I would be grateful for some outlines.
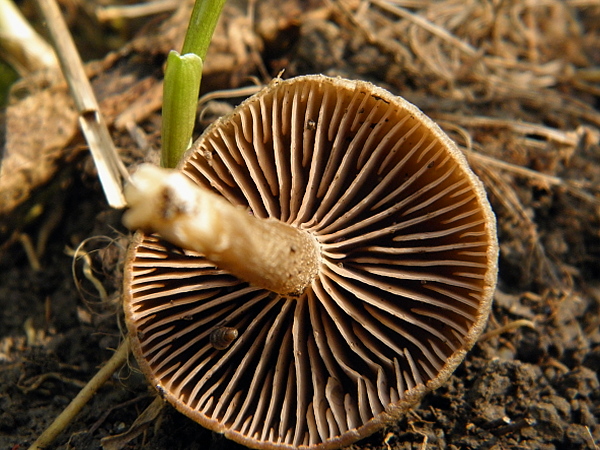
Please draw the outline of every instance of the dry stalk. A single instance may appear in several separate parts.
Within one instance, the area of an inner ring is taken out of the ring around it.
[[[106,382],[127,360],[130,349],[129,337],[126,337],[121,343],[119,347],[113,355],[107,362],[94,376],[71,402],[33,444],[29,448],[29,450],[42,450],[48,447],[54,440],[72,421],[77,414]]]
[[[182,3],[178,0],[156,0],[151,2],[125,5],[101,6],[97,7],[95,12],[97,19],[101,22],[105,22],[113,20],[138,18],[175,10]]]
[[[109,204],[116,209],[126,206],[122,191],[122,180],[127,180],[129,175],[117,152],[103,117],[101,113],[90,83],[87,77],[80,57],[64,20],[55,0],[37,0],[37,4],[44,17],[60,61],[61,68],[69,86],[71,94],[79,113],[79,122],[90,148],[100,180]]]
[[[22,77],[29,73],[44,69],[58,70],[58,61],[52,48],[31,26],[14,3],[10,0],[0,0],[0,57],[10,63]]]

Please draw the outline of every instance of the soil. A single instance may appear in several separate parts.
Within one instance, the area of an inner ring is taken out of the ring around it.
[[[247,85],[250,74],[265,82],[285,67],[285,77],[308,73],[321,73],[371,81],[407,98],[437,120],[466,152],[474,169],[484,181],[497,216],[501,248],[499,282],[491,317],[485,333],[449,381],[393,426],[351,446],[355,449],[597,449],[600,445],[600,56],[600,5],[596,2],[451,1],[383,2],[297,0],[257,2],[255,13],[248,17],[246,1],[229,1],[207,60],[203,90],[226,89]],[[108,208],[80,135],[67,138],[53,164],[44,166],[43,184],[26,187],[20,203],[4,213],[0,232],[0,449],[18,449],[31,444],[112,354],[124,335],[120,302],[120,259],[127,244],[127,232],[120,223],[121,212]],[[134,121],[149,145],[145,149],[117,122],[119,115],[154,85],[169,48],[179,48],[186,22],[163,15],[126,31],[136,36],[89,69],[121,154],[128,164],[156,158],[160,113],[151,108]],[[101,449],[101,439],[126,432],[155,396],[131,359],[99,392],[50,448]],[[122,445],[131,449],[243,449],[165,406],[155,420],[142,425],[140,435]],[[38,268],[26,254],[27,241],[40,243]],[[210,103],[212,110],[228,109],[240,99]],[[74,17],[89,12],[70,10],[74,33],[85,36]],[[116,30],[92,20],[100,32],[115,35]],[[10,137],[3,133],[5,160],[10,154]],[[8,174],[3,170],[0,191],[8,190]],[[24,95],[20,90],[10,105],[17,109]],[[11,109],[0,115],[2,128],[10,119]],[[33,80],[21,80],[21,89]]]

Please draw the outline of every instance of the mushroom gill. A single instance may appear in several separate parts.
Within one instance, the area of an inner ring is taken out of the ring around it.
[[[402,415],[427,392],[440,386],[461,362],[486,324],[496,280],[497,247],[495,221],[483,188],[452,141],[416,107],[372,84],[308,75],[287,81],[277,80],[208,128],[186,155],[179,168],[194,184],[219,195],[257,221],[278,221],[315,240],[318,253],[317,269],[300,293],[281,294],[240,279],[196,251],[189,251],[151,234],[135,233],[126,267],[125,311],[136,357],[147,378],[176,409],[205,426],[249,447],[268,449],[329,449],[349,445]]]

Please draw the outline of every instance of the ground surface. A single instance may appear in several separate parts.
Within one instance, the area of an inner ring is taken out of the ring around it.
[[[323,73],[370,80],[406,97],[437,120],[468,153],[472,165],[485,183],[497,217],[501,247],[499,285],[487,332],[446,385],[426,397],[418,407],[400,422],[351,447],[357,449],[595,449],[600,443],[600,81],[600,5],[594,1],[444,1],[400,2],[316,1],[259,2],[250,16],[245,1],[230,2],[206,65],[205,90],[224,89],[248,84],[249,74],[265,82],[285,67],[285,77],[306,73]],[[5,158],[0,186],[5,209],[11,201],[22,206],[3,210],[0,255],[0,449],[23,448],[32,443],[120,343],[122,315],[119,308],[120,258],[128,240],[118,213],[106,207],[90,160],[70,118],[62,119],[63,141],[45,131],[37,142],[55,142],[43,165],[34,154],[12,166],[6,160],[14,157],[15,137],[33,127],[10,125],[28,95],[48,91],[47,83],[33,89],[33,81],[26,80],[2,119]],[[168,20],[162,15],[121,50],[90,70],[120,151],[127,162],[153,158],[116,120],[121,113],[156,84],[167,49],[178,48],[185,21]],[[126,431],[154,397],[133,362],[112,378],[55,443],[55,448],[100,449],[100,439]],[[141,434],[126,444],[126,448],[165,449],[225,449],[242,448],[208,431],[167,407]],[[153,108],[134,121],[152,148],[158,148],[159,114]],[[29,237],[35,244],[50,235],[36,267],[28,260],[23,242]],[[107,297],[84,275],[84,252],[89,253],[93,278],[101,282]],[[30,161],[17,196],[10,180]],[[68,252],[85,241],[72,270],[73,256]],[[107,26],[98,30],[113,37],[119,34]],[[43,101],[29,115],[43,112]],[[49,182],[39,188],[32,179]],[[78,20],[70,18],[77,32]],[[79,28],[92,26],[83,20]]]

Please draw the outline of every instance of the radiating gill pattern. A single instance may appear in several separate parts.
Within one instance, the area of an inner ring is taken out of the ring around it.
[[[437,386],[439,376],[448,377],[447,361],[458,351],[473,344],[472,327],[480,327],[489,261],[490,231],[481,208],[482,195],[446,145],[413,112],[367,92],[361,84],[341,95],[331,82],[283,83],[245,104],[218,127],[211,128],[182,167],[192,181],[218,192],[232,203],[246,206],[257,217],[279,219],[316,235],[322,251],[320,274],[300,297],[285,297],[255,288],[214,267],[199,254],[184,251],[153,236],[139,236],[134,245],[135,258],[130,269],[132,290],[129,320],[137,333],[144,372],[155,379],[175,407],[200,423],[248,445],[262,448],[331,447],[354,441],[367,428],[414,402],[411,392]],[[214,345],[215,330],[236,330],[220,348]]]

